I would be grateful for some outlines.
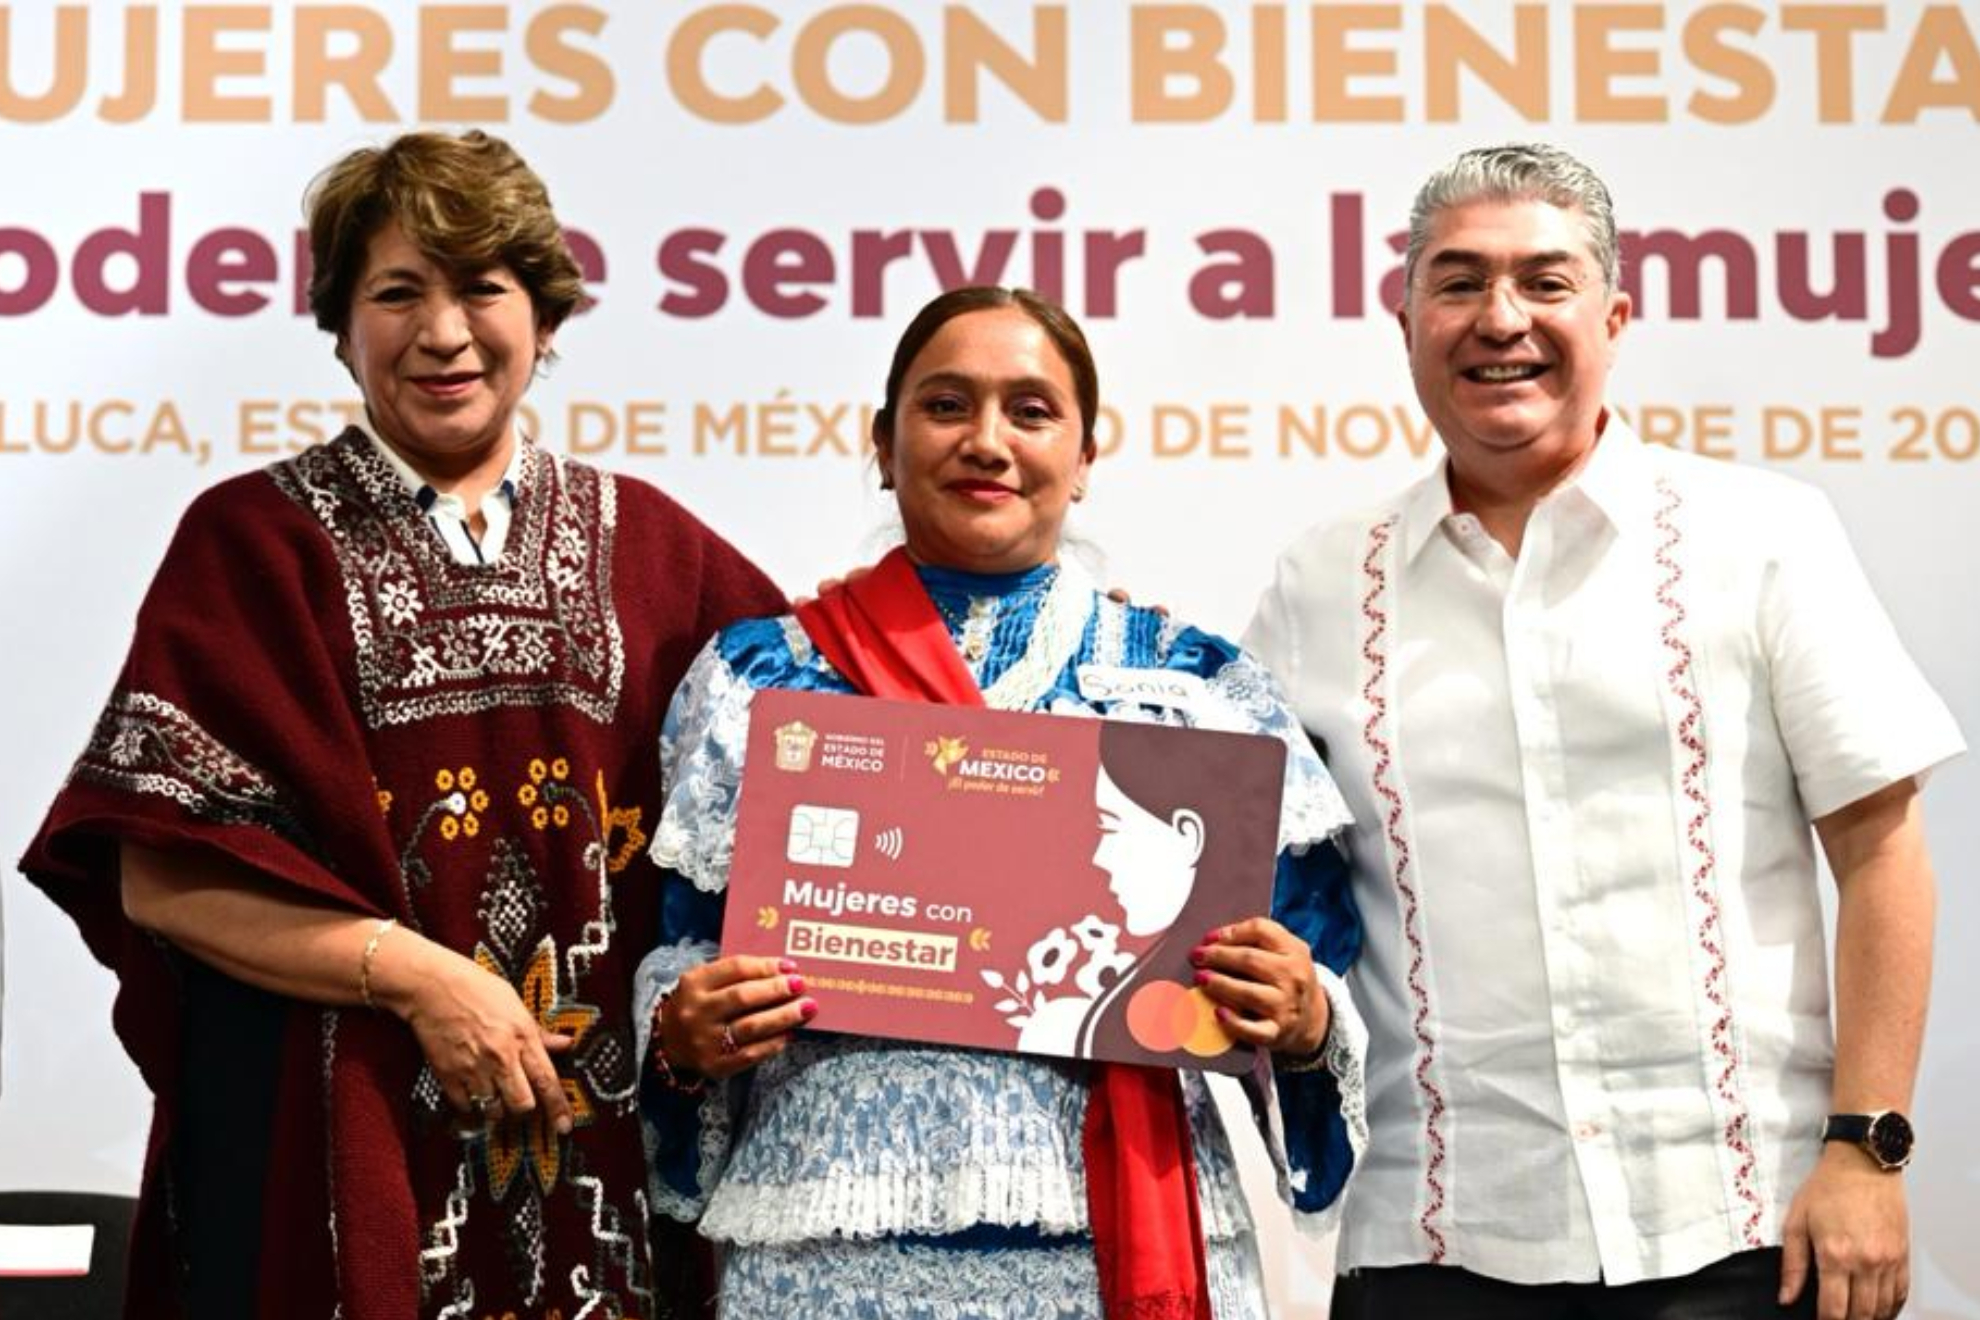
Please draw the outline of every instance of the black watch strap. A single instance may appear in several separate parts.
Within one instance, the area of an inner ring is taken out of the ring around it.
[[[1903,1168],[1911,1161],[1915,1135],[1908,1119],[1901,1113],[1888,1110],[1861,1114],[1832,1114],[1826,1119],[1822,1135],[1824,1141],[1843,1141],[1859,1146],[1885,1171],[1894,1172]]]
[[[1843,1141],[1858,1145],[1868,1139],[1873,1115],[1868,1114],[1831,1114],[1826,1119],[1822,1137],[1824,1141]]]

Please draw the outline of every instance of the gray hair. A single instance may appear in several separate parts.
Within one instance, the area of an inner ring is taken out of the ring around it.
[[[1620,285],[1619,245],[1610,192],[1593,170],[1569,153],[1552,145],[1515,143],[1468,150],[1430,176],[1418,190],[1412,206],[1405,262],[1405,288],[1412,287],[1417,261],[1429,241],[1433,221],[1440,212],[1477,201],[1539,201],[1579,212],[1591,252],[1601,270],[1608,290],[1613,291]]]

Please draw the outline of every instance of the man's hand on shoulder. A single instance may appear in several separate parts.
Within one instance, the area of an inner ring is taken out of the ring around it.
[[[801,608],[820,598],[824,597],[867,576],[871,571],[871,567],[864,566],[851,569],[842,577],[835,576],[823,578],[815,585],[813,595],[800,595],[793,598],[791,602],[793,608]]]
[[[1108,600],[1127,606],[1132,606],[1136,603],[1128,591],[1121,587],[1112,587],[1104,593]],[[1165,619],[1170,617],[1170,610],[1166,604],[1157,603],[1143,606]]]
[[[1784,1227],[1781,1303],[1785,1306],[1801,1296],[1812,1261],[1818,1289],[1817,1314],[1820,1320],[1887,1320],[1902,1310],[1910,1288],[1908,1216],[1902,1175],[1879,1169],[1864,1151],[1844,1143],[1830,1143],[1790,1206]]]

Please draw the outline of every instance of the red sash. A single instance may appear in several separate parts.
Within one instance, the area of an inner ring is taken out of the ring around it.
[[[1082,1137],[1090,1218],[1104,1310],[1109,1320],[1211,1320],[1201,1219],[1188,1118],[1180,1086],[1171,1070],[1095,1062]],[[879,698],[982,707],[983,698],[904,551],[896,548],[867,573],[798,608],[797,616],[815,646],[856,689]]]

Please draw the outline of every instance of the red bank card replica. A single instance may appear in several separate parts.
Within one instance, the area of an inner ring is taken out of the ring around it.
[[[723,939],[724,952],[793,957],[820,1006],[819,1029],[1032,1053],[1245,1072],[1254,1053],[1224,1034],[1187,958],[1207,930],[1270,910],[1286,748],[1264,736],[772,690],[755,696]]]

